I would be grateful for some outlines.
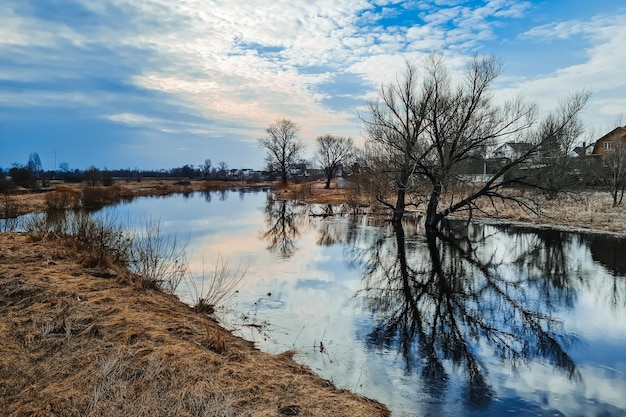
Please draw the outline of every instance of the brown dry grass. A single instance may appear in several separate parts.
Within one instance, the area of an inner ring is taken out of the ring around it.
[[[484,219],[489,218],[488,213],[491,213],[493,219],[500,222],[529,224],[544,227],[554,227],[594,232],[626,234],[626,206],[613,207],[610,196],[606,193],[590,191],[585,191],[574,194],[563,194],[554,199],[547,199],[543,196],[533,196],[539,203],[541,210],[539,215],[525,212],[515,205],[498,203],[496,206],[497,212],[484,201],[482,205],[487,213],[474,213],[476,217]]]
[[[324,189],[325,181],[321,181],[299,184],[289,183],[286,185],[277,184],[274,189],[277,198],[296,199],[304,203],[311,204],[342,204],[348,202],[348,188],[337,186],[337,180],[333,180],[329,189]]]
[[[612,207],[612,200],[608,193],[596,191],[585,191],[575,194],[561,194],[557,199],[548,199],[540,195],[533,196],[540,204],[542,213],[538,215],[522,211],[517,205],[496,203],[495,207],[491,207],[491,202],[483,201],[479,204],[486,213],[474,212],[473,217],[480,219],[485,219],[489,218],[504,222],[525,223],[548,227],[560,227],[600,232],[624,234],[626,230],[626,205]],[[350,203],[355,198],[351,194],[349,188],[339,188],[334,182],[330,189],[324,189],[324,182],[316,182],[311,184],[289,184],[276,190],[276,195],[280,198],[295,198],[305,203],[334,204]],[[366,205],[370,211],[376,209],[375,202],[369,201],[367,196],[359,196],[357,204]],[[468,214],[461,212],[453,216],[459,218],[465,218]],[[446,207],[446,196],[441,201],[440,208]],[[424,209],[423,205],[418,208],[417,216],[421,213],[418,209]]]
[[[389,414],[384,406],[344,390],[338,390],[331,383],[316,376],[306,367],[293,362],[290,351],[278,356],[259,352],[249,343],[228,333],[206,315],[197,313],[175,297],[159,291],[142,289],[125,270],[110,269],[103,279],[92,270],[81,265],[80,256],[58,240],[35,241],[25,234],[3,233],[0,237],[0,311],[3,319],[0,323],[0,410],[7,416],[277,416],[285,415],[316,416],[384,416]]]

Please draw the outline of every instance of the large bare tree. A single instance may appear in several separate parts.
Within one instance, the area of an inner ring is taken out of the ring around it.
[[[407,203],[407,198],[413,194],[415,183],[415,167],[414,156],[420,153],[419,148],[424,145],[421,139],[425,131],[427,123],[426,116],[430,99],[430,92],[420,88],[418,67],[407,60],[404,78],[388,86],[381,86],[379,101],[369,103],[369,117],[363,119],[368,137],[363,155],[367,165],[368,181],[367,187],[379,202],[393,210],[393,221],[399,222],[402,218],[407,205],[418,205],[414,200]]]
[[[263,137],[258,140],[259,146],[265,148],[267,152],[266,160],[269,165],[280,172],[282,182],[286,184],[288,176],[288,172],[290,165],[296,162],[304,146],[297,136],[299,128],[295,123],[288,119],[284,119],[275,120],[266,130],[267,136]]]
[[[421,68],[407,61],[404,76],[389,86],[381,88],[379,101],[370,102],[368,116],[363,118],[368,135],[369,145],[374,150],[376,170],[391,176],[388,184],[394,193],[396,202],[377,195],[378,200],[393,210],[393,222],[400,222],[407,205],[407,192],[414,194],[409,204],[424,204],[426,209],[426,226],[436,228],[443,218],[454,212],[479,210],[478,199],[512,201],[527,210],[538,211],[534,200],[504,190],[512,185],[543,186],[530,178],[533,170],[516,169],[536,155],[539,150],[555,138],[565,142],[581,133],[577,116],[587,102],[589,95],[586,91],[574,94],[562,102],[559,110],[538,124],[536,106],[518,97],[503,103],[495,103],[492,90],[493,84],[502,71],[502,63],[494,57],[475,57],[466,64],[463,79],[456,83],[452,80],[442,56],[434,54],[428,57]],[[513,141],[530,143],[526,151],[502,165],[488,178],[481,182],[464,180],[463,168],[472,161],[483,160],[488,150],[501,141]],[[444,208],[439,206],[445,191],[448,197]]]
[[[354,154],[354,145],[351,138],[328,135],[317,137],[317,143],[318,147],[315,155],[315,159],[324,171],[326,179],[325,189],[330,188],[330,184],[332,179],[337,173],[341,166],[347,164]]]

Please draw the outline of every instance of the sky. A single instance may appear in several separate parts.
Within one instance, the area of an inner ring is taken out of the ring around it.
[[[304,142],[306,159],[315,152],[315,138],[328,134],[352,137],[358,145],[364,139],[363,125],[359,117],[369,100],[376,99],[380,86],[394,81],[403,71],[406,59],[417,63],[434,50],[444,55],[454,75],[471,56],[492,54],[504,61],[504,70],[494,85],[496,98],[520,94],[546,112],[553,110],[571,93],[587,87],[593,94],[581,117],[589,130],[598,137],[615,127],[626,109],[626,24],[626,6],[622,0],[547,0],[537,1],[503,0],[469,1],[317,0],[1,0],[0,5],[0,168],[26,164],[31,153],[37,152],[46,171],[67,163],[72,170],[95,166],[101,169],[167,169],[187,164],[197,166],[209,158],[215,167],[222,160],[231,168],[263,169],[265,152],[257,143],[266,128],[277,119],[288,118],[299,126],[299,139]]]

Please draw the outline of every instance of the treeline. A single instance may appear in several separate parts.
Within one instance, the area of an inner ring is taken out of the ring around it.
[[[212,167],[209,159],[200,165],[186,164],[182,166],[169,169],[151,170],[129,169],[100,169],[94,166],[84,170],[76,169],[69,169],[68,163],[60,163],[58,170],[43,170],[40,158],[36,152],[30,155],[27,163],[23,165],[16,163],[9,169],[0,169],[0,192],[10,191],[19,188],[24,188],[32,190],[39,190],[49,188],[51,181],[62,181],[66,183],[82,183],[89,186],[111,186],[117,181],[134,181],[138,182],[148,178],[153,179],[168,179],[191,180],[195,179],[218,180],[241,180],[245,176],[247,180],[260,180],[267,179],[268,173],[249,170],[229,169],[225,162],[220,162],[217,167]]]

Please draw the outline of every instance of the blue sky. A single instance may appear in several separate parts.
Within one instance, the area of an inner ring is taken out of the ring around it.
[[[573,91],[587,86],[594,94],[583,115],[586,125],[599,134],[613,127],[626,109],[626,47],[626,7],[621,0],[468,1],[310,0],[3,0],[0,4],[0,168],[10,168],[13,163],[26,164],[30,152],[38,152],[45,170],[66,161],[72,168],[124,168],[157,169],[200,164],[209,157],[216,166],[222,160],[232,168],[264,168],[264,152],[256,146],[266,127],[278,118],[289,118],[301,127],[300,138],[305,142],[308,156],[315,150],[315,137],[327,134],[350,136],[360,143],[363,131],[357,114],[369,99],[375,98],[380,83],[392,82],[407,58],[417,61],[434,49],[444,53],[453,70],[461,68],[465,58],[478,54],[494,54],[503,60],[506,67],[497,82],[497,98],[521,94],[547,112]]]

